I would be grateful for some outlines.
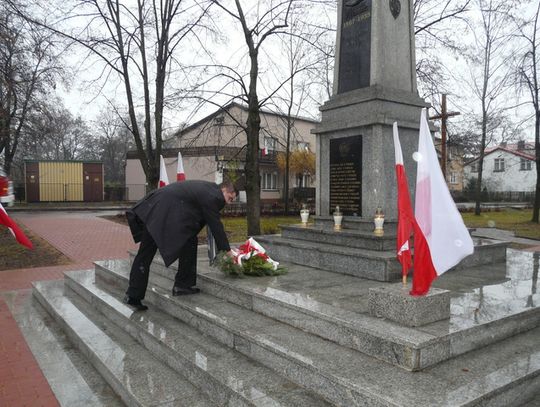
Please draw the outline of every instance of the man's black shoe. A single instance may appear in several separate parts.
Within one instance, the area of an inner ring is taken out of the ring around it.
[[[182,287],[174,286],[172,290],[172,295],[174,296],[185,295],[196,294],[200,292],[200,289],[196,287]]]
[[[148,306],[142,304],[141,300],[132,298],[127,295],[124,298],[124,303],[129,305],[133,308],[138,311],[144,311],[148,309]]]

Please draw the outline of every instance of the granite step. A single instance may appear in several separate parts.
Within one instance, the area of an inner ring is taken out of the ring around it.
[[[369,218],[350,216],[344,216],[342,223],[342,227],[345,229],[355,230],[372,233],[374,229],[373,217]],[[313,218],[315,226],[327,229],[332,229],[334,225],[334,221],[333,216],[314,216]],[[385,219],[384,230],[385,234],[395,235],[397,232],[397,221]]]
[[[320,239],[308,240],[310,228],[306,228],[306,232],[296,231],[297,234],[307,233],[306,239],[292,238],[276,235],[255,236],[256,240],[264,246],[271,257],[283,261],[309,266],[338,273],[347,274],[378,281],[396,281],[400,279],[401,268],[396,259],[395,249],[387,250],[374,250],[363,248],[337,245],[334,242],[340,239],[331,236],[342,232],[326,231],[320,234]],[[502,262],[506,259],[506,249],[509,243],[491,239],[473,238],[475,246],[474,253],[461,261],[454,269],[461,269]],[[316,237],[315,232],[312,237]]]
[[[62,327],[75,346],[87,357],[90,362],[126,404],[130,406],[162,406],[209,407],[215,405],[194,386],[171,369],[155,359],[140,345],[119,329],[95,313],[89,307],[84,314],[73,302],[64,295],[64,281],[33,282],[33,294],[44,307]]]
[[[185,377],[220,406],[242,407],[247,406],[304,406],[321,407],[330,406],[327,402],[240,353],[199,332],[188,325],[158,310],[150,309],[142,314],[140,318],[134,318],[133,311],[119,300],[122,296],[121,291],[111,295],[94,284],[94,273],[76,271],[65,273],[65,283],[67,287],[85,300],[93,308],[97,310],[109,320],[127,332],[158,359]]]
[[[4,298],[40,368],[60,406],[117,407],[125,407],[124,403],[87,360],[85,356],[73,346],[70,340],[53,318],[35,299],[32,295],[32,289],[3,292]]]
[[[494,267],[449,272],[435,284],[441,287],[455,280],[468,281],[468,289],[463,292],[452,286],[452,303],[450,320],[432,323],[415,329],[370,315],[367,301],[369,288],[380,287],[381,283],[295,265],[286,265],[290,273],[277,278],[270,277],[237,279],[226,277],[204,261],[199,263],[198,285],[204,292],[348,347],[408,370],[420,370],[442,361],[495,342],[540,325],[540,307],[525,307],[509,309],[507,301],[500,299],[498,304],[491,300],[485,317],[465,311],[476,305],[470,295],[470,288],[474,286],[496,288],[498,284],[514,285],[515,281],[505,279],[500,282],[497,276],[504,275],[505,264]],[[165,289],[172,287],[174,271],[166,267],[160,257],[156,256],[152,265],[152,275],[156,275],[156,284]],[[124,260],[104,265],[129,270],[129,263]],[[476,276],[476,281],[472,281],[470,275]],[[96,267],[100,268],[101,262],[96,262]],[[512,296],[515,303],[519,296]]]
[[[296,240],[302,242],[312,242],[316,244],[321,244],[334,245],[338,247],[343,247],[363,249],[378,251],[386,251],[395,252],[396,248],[396,233],[386,233],[382,236],[375,236],[372,231],[366,231],[354,229],[343,229],[339,231],[334,230],[325,226],[310,225],[306,227],[299,225],[282,225],[281,228],[281,239]],[[491,264],[504,261],[506,256],[506,249],[510,242],[500,241],[492,239],[472,237],[475,248],[475,252],[466,258],[455,267],[457,269],[472,267],[487,264]],[[256,237],[257,240],[264,240],[264,237]],[[273,247],[268,247],[267,250],[273,250]]]
[[[478,266],[494,264],[504,262],[506,259],[507,248],[509,247],[510,242],[484,238],[472,237],[474,245],[474,253],[471,255],[466,257],[457,265],[452,269],[465,269]]]
[[[358,248],[341,247],[328,243],[285,238],[278,235],[256,236],[257,241],[266,248],[269,256],[282,262],[289,262],[348,275],[379,281],[396,281],[401,279],[401,268],[395,257],[395,251],[381,251]]]
[[[320,226],[311,225],[306,227],[299,225],[280,225],[281,237],[288,239],[294,239],[310,241],[331,244],[346,247],[352,247],[379,251],[390,250],[394,250],[396,246],[396,235],[387,233],[383,236],[375,236],[372,231],[364,231],[353,229],[344,229],[337,231]]]
[[[251,358],[285,376],[294,382],[324,397],[338,406],[466,406],[507,405],[510,399],[516,406],[534,397],[540,384],[540,345],[537,340],[540,327],[427,368],[420,372],[410,372],[380,361],[374,358],[220,299],[204,293],[191,296],[171,297],[169,288],[165,290],[151,281],[146,298],[148,303]],[[126,269],[106,270],[96,268],[96,283],[101,287],[124,291],[128,281]]]

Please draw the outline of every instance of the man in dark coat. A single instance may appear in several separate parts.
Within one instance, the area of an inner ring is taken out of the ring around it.
[[[180,295],[194,294],[200,291],[196,286],[197,244],[197,235],[204,226],[208,225],[215,239],[218,250],[230,252],[230,246],[220,218],[221,209],[236,198],[237,191],[229,181],[219,185],[206,181],[191,180],[170,184],[151,192],[126,213],[131,231],[135,242],[141,242],[130,273],[129,283],[124,302],[139,310],[148,309],[140,300],[144,299],[148,283],[150,265],[157,250],[159,251],[167,267],[179,258],[179,264],[172,292],[173,296]]]

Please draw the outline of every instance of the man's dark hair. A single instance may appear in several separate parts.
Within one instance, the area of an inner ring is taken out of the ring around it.
[[[225,181],[220,184],[219,183],[219,187],[222,189],[225,189],[229,192],[235,192],[236,196],[240,195],[239,194],[239,192],[237,188],[232,181]]]

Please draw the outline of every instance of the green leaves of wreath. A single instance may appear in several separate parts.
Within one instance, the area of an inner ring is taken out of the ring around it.
[[[287,269],[283,267],[279,266],[274,270],[273,265],[260,256],[253,255],[248,259],[242,261],[242,265],[235,263],[234,259],[230,257],[224,252],[219,252],[217,256],[215,264],[218,269],[226,275],[234,277],[255,276],[272,276],[281,275],[287,273]]]

